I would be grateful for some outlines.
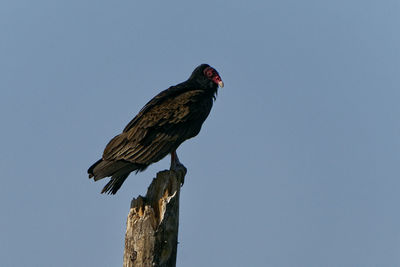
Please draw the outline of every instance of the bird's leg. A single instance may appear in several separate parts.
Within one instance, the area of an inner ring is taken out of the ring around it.
[[[176,152],[176,150],[175,150],[171,152],[171,163],[170,170],[179,171],[183,171],[184,173],[181,183],[183,186],[184,180],[183,180],[185,173],[186,175],[187,170],[185,166],[180,162]]]
[[[176,150],[175,150],[171,152],[171,164],[170,169],[172,170],[176,170],[182,167],[184,167],[182,163],[180,162],[176,152]]]

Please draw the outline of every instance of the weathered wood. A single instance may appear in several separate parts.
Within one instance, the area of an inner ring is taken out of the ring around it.
[[[177,246],[178,240],[179,210],[179,204],[180,188],[184,181],[184,177],[186,173],[186,168],[178,171],[162,171],[157,173],[157,177],[153,179],[145,197],[140,196],[132,200],[130,210],[127,221],[127,226],[125,238],[124,262],[123,267],[142,267],[159,266],[170,267],[176,265]]]

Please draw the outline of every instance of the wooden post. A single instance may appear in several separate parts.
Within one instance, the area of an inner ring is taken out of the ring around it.
[[[159,172],[150,185],[145,197],[140,196],[132,200],[129,214],[127,220],[127,226],[125,238],[124,260],[123,267],[151,267],[155,266],[172,267],[176,265],[179,217],[179,205],[180,187],[183,185],[186,169],[183,168],[178,171],[163,171]]]

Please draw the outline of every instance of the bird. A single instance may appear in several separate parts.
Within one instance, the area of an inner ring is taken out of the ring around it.
[[[216,69],[207,64],[202,64],[195,68],[187,80],[162,91],[150,100],[126,126],[121,133],[111,139],[105,148],[101,159],[95,162],[88,170],[89,177],[96,181],[110,176],[109,181],[100,192],[115,195],[131,172],[142,172],[151,164],[159,161],[169,154],[171,155],[170,170],[178,170],[184,166],[179,160],[176,151],[183,142],[198,135],[204,122],[208,116],[218,93],[218,89],[225,85]]]

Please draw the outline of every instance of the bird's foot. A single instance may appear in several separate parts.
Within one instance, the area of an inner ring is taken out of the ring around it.
[[[186,168],[182,163],[178,162],[179,163],[171,164],[170,169],[171,170],[177,171],[181,171],[184,170],[186,174],[187,170]]]
[[[178,157],[175,151],[174,153],[172,153],[170,170],[173,171],[174,171],[179,174],[181,182],[181,186],[183,186],[184,182],[184,178],[187,172],[187,170],[185,166],[180,162]]]
[[[172,162],[171,163],[170,171],[173,171],[177,173],[180,179],[181,185],[182,187],[185,182],[185,176],[187,172],[187,170],[185,166],[181,163],[180,162],[179,160],[176,160]]]
[[[174,171],[179,174],[181,182],[181,187],[184,183],[184,178],[187,172],[187,169],[182,163],[178,162],[174,164],[171,164],[170,170],[173,171]]]

